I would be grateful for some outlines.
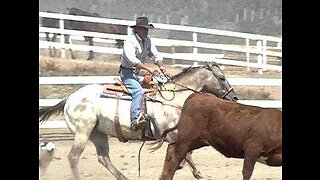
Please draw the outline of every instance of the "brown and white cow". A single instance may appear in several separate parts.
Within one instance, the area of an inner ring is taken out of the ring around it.
[[[256,161],[263,163],[270,166],[282,166],[282,111],[278,109],[257,107],[255,106],[245,105],[221,99],[213,95],[206,95],[198,93],[194,93],[187,98],[184,104],[180,119],[177,125],[172,128],[168,129],[163,133],[162,137],[165,137],[167,133],[176,129],[178,130],[178,138],[176,142],[168,145],[167,152],[162,173],[160,179],[172,179],[180,163],[188,152],[206,146],[212,146],[226,157],[231,158],[243,158],[244,162],[242,171],[244,180],[250,179],[253,172]]]

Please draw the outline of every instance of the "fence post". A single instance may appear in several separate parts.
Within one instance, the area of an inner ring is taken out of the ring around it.
[[[259,65],[258,72],[259,74],[263,74],[262,65],[262,54],[261,56],[262,48],[262,44],[260,40],[258,41],[257,42],[257,52],[258,50],[257,58],[257,62]]]
[[[277,47],[280,48],[282,47],[282,39],[277,43]],[[279,37],[282,38],[282,37],[283,36]]]
[[[197,41],[197,33],[193,32],[193,42],[196,43]],[[198,52],[198,50],[196,46],[194,46],[193,49],[193,54],[197,54]]]
[[[267,70],[265,65],[267,64],[267,54],[266,56],[267,50],[267,40],[265,39],[263,39],[262,44],[263,55],[262,58],[263,67],[263,71],[266,71]]]
[[[250,60],[250,54],[248,49],[250,48],[249,45],[250,45],[249,42],[249,38],[247,38],[245,39],[246,43],[246,47],[247,49],[246,54],[246,58],[248,64]],[[251,70],[250,69],[249,65],[248,67],[247,65],[247,71]]]
[[[65,48],[63,48],[63,45],[65,41],[65,37],[63,33],[61,33],[60,40],[60,44],[62,44],[61,53],[61,57],[63,58],[67,57],[65,55]],[[64,30],[64,21],[65,20],[61,19],[59,21],[59,26],[60,30]]]
[[[193,42],[196,43],[197,41],[197,33],[194,32],[193,35]],[[198,50],[196,46],[194,46],[193,51],[194,54],[197,54],[198,52]]]
[[[132,34],[132,30],[129,25],[127,28],[127,35],[131,35]]]

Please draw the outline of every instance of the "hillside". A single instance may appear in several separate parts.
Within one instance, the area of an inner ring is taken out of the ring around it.
[[[282,1],[276,0],[270,0],[266,1],[260,0],[202,0],[195,1],[189,0],[162,1],[144,0],[57,0],[53,1],[49,0],[39,0],[39,11],[50,11],[62,13],[67,13],[67,8],[75,7],[92,13],[96,13],[103,17],[120,19],[133,20],[138,16],[146,15],[152,23],[163,23],[194,26],[225,30],[260,34],[265,35],[278,36],[282,36]],[[178,35],[173,32],[166,38],[170,38]]]

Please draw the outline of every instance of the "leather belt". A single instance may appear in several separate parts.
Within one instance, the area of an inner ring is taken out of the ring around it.
[[[134,67],[130,68],[122,66],[123,65],[120,65],[120,69],[122,69],[135,70],[137,68]]]

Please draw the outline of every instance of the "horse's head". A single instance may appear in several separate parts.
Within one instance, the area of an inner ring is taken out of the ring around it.
[[[237,102],[238,98],[233,88],[229,83],[224,74],[218,65],[219,64],[213,63],[208,63],[203,67],[206,68],[211,74],[213,74],[208,77],[207,82],[203,87],[201,90],[201,92],[210,93],[215,95],[220,98],[229,100]]]
[[[206,65],[197,67],[192,67],[185,69],[180,73],[172,77],[173,81],[177,82],[186,86],[190,89],[192,89],[196,91],[213,94],[220,98],[229,100],[233,101],[237,101],[238,99],[235,92],[225,77],[224,73],[221,70],[219,66],[215,63],[207,63]]]

